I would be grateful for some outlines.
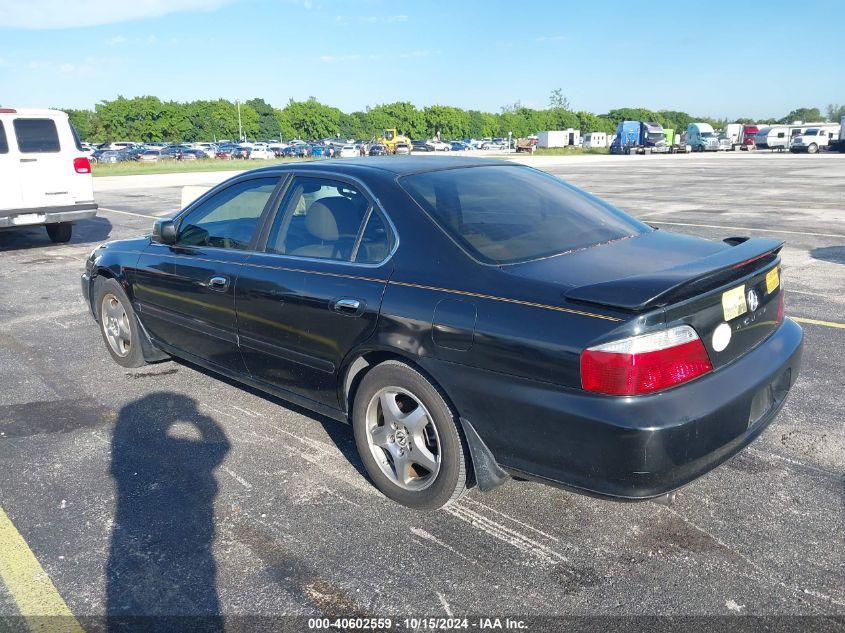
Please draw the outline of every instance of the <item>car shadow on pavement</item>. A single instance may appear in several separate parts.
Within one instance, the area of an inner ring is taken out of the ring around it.
[[[221,381],[292,412],[309,418],[320,424],[330,439],[348,462],[354,467],[363,480],[370,481],[369,477],[360,458],[355,442],[351,424],[346,424],[281,398],[185,360],[171,357],[170,361],[189,367],[212,378],[216,381]],[[223,359],[217,359],[223,366],[230,365],[230,361]]]
[[[116,482],[117,500],[109,557],[106,567],[108,630],[112,632],[146,630],[223,631],[219,610],[216,567],[212,549],[215,533],[213,506],[219,488],[213,473],[231,448],[223,429],[212,419],[200,413],[195,400],[177,393],[154,392],[121,408],[113,433],[111,473]]]
[[[6,251],[31,249],[56,246],[49,238],[45,228],[41,224],[30,227],[0,230],[0,252]],[[91,219],[81,221],[74,224],[72,238],[67,244],[71,246],[86,244],[98,244],[108,239],[111,233],[112,227],[110,220],[104,217],[96,217]]]
[[[819,247],[815,248],[810,251],[810,256],[815,259],[826,261],[839,264],[845,264],[845,246],[831,246],[827,247]]]

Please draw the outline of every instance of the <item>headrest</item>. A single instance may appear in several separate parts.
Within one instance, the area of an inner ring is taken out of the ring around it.
[[[306,215],[306,229],[313,235],[322,241],[335,241],[339,239],[339,234],[337,221],[333,212],[323,200],[318,200],[311,204]]]

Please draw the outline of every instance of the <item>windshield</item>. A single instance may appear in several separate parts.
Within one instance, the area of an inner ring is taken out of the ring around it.
[[[530,168],[518,166],[486,166],[452,169],[408,175],[400,179],[400,184],[417,204],[456,242],[473,258],[488,264],[509,264],[533,260],[650,231],[648,227],[601,200],[554,177]]]
[[[814,136],[819,134],[819,130],[817,129],[809,129],[803,134],[806,136]]]

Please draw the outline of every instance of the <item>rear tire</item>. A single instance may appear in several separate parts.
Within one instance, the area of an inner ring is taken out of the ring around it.
[[[141,329],[139,323],[129,300],[122,287],[116,280],[109,278],[98,282],[95,287],[95,307],[102,337],[110,354],[115,362],[125,368],[136,368],[148,364],[144,358],[140,342]]]
[[[387,497],[405,506],[420,510],[436,510],[454,502],[466,492],[468,481],[468,452],[454,413],[438,389],[425,377],[409,365],[399,361],[387,361],[370,370],[363,378],[354,398],[352,420],[356,444],[363,463],[375,486]]]
[[[816,143],[812,143],[808,146],[808,150],[807,150],[809,154],[814,154],[818,152],[818,147]]]
[[[73,225],[69,222],[63,222],[44,225],[51,241],[55,243],[67,243],[71,238]]]

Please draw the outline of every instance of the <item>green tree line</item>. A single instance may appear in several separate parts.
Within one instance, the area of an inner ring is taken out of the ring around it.
[[[312,97],[304,101],[291,100],[280,110],[258,97],[239,104],[224,99],[183,102],[163,101],[153,96],[129,98],[122,97],[98,103],[93,110],[66,109],[81,137],[86,141],[98,143],[120,140],[155,142],[237,140],[239,135],[239,123],[246,139],[314,139],[332,137],[366,139],[380,136],[384,128],[396,128],[415,139],[425,139],[438,135],[444,138],[476,138],[505,136],[524,137],[543,130],[576,129],[613,133],[621,120],[654,121],[667,128],[684,129],[691,121],[705,121],[719,128],[730,121],[690,115],[684,112],[664,110],[654,111],[643,108],[618,108],[602,114],[570,110],[568,101],[559,90],[554,90],[547,109],[531,109],[519,102],[501,107],[499,114],[434,104],[421,109],[406,101],[377,105],[358,112],[345,113]],[[799,108],[788,114],[783,120],[821,120],[818,108]],[[845,111],[845,107],[830,105],[827,112],[829,116]],[[736,122],[752,122],[749,118]]]

